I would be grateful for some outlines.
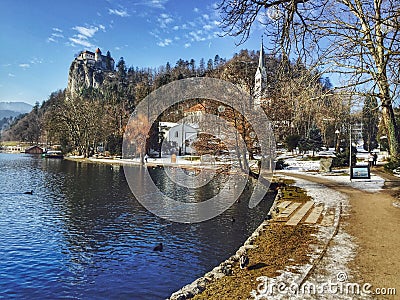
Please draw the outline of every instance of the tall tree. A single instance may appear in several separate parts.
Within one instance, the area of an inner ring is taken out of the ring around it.
[[[329,71],[341,74],[344,79],[341,87],[344,92],[354,95],[368,95],[377,97],[380,101],[383,121],[389,142],[391,155],[394,160],[400,159],[400,141],[399,128],[394,115],[393,106],[394,99],[398,96],[398,84],[400,77],[398,70],[400,58],[399,14],[400,4],[399,0],[323,0],[223,0],[218,7],[223,19],[222,26],[228,35],[241,36],[241,43],[247,39],[255,22],[261,20],[266,29],[266,34],[270,36],[275,45],[274,50],[281,53],[283,60],[288,61],[290,55],[297,55],[306,61]]]
[[[149,132],[151,128],[151,125],[148,120],[147,116],[143,115],[144,114],[140,114],[134,119],[130,120],[127,126],[124,139],[126,143],[126,151],[131,155],[138,155],[140,159],[141,164],[144,164],[144,156],[146,152],[146,147],[149,136]]]
[[[106,58],[106,66],[107,70],[112,70],[113,68],[112,69],[112,64],[111,62],[112,58],[110,52],[111,51],[107,51]]]
[[[125,62],[123,58],[124,57],[121,57],[117,64],[117,73],[120,79],[124,80],[125,79],[127,74],[127,70]]]
[[[378,144],[377,139],[379,119],[379,113],[378,109],[379,109],[377,101],[375,97],[366,96],[364,100],[364,105],[362,111],[362,126],[363,124],[362,133],[364,144],[364,150],[371,151],[376,148]]]

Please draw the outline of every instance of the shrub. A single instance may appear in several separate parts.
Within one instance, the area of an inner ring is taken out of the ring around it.
[[[400,160],[393,160],[389,161],[386,165],[385,163],[384,168],[388,171],[392,172],[397,169],[400,168]]]
[[[284,160],[280,158],[280,159],[277,160],[275,164],[275,170],[282,170],[289,165],[287,164],[286,164]]]

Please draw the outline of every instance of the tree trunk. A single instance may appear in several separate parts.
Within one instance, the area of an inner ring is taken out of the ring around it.
[[[396,123],[394,112],[391,103],[388,104],[386,103],[382,105],[382,116],[385,127],[388,140],[391,157],[392,160],[399,160],[400,158],[400,145],[399,138],[396,133],[398,132],[398,127]]]

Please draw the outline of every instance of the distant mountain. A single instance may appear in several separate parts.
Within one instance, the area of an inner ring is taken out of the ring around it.
[[[22,113],[10,110],[0,110],[0,120],[2,120],[4,118],[16,117],[20,115]]]
[[[26,113],[31,111],[33,107],[33,106],[27,103],[23,102],[0,102],[0,111],[11,111],[19,113]]]

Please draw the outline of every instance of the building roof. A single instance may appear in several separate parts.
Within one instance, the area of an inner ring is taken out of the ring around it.
[[[204,106],[205,105],[203,105],[199,103],[200,104],[197,104],[193,106],[191,106],[191,107],[184,110],[184,112],[191,112],[204,111],[206,110]]]
[[[26,150],[30,150],[35,148],[39,148],[43,150],[42,148],[37,145],[32,145],[34,146],[31,146],[25,149]]]

